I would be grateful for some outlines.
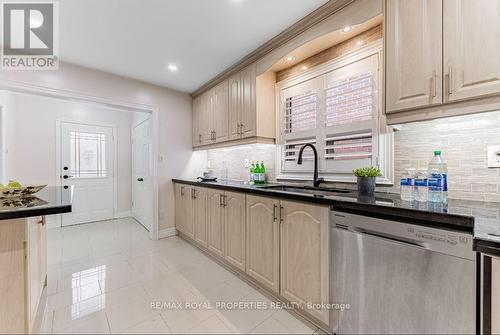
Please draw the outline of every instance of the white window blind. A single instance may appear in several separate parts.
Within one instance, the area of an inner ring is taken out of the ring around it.
[[[326,127],[341,125],[373,119],[374,105],[374,89],[373,74],[369,72],[342,80],[331,85],[325,92],[326,99],[325,118]]]
[[[317,93],[313,91],[309,91],[304,93],[286,98],[285,103],[284,126],[284,130],[286,134],[290,134],[305,131],[316,129],[316,121],[318,106],[318,100]]]
[[[327,160],[347,160],[371,158],[372,154],[372,133],[364,133],[366,134],[361,134],[345,136],[335,136],[327,137],[325,141],[325,153],[324,158]]]

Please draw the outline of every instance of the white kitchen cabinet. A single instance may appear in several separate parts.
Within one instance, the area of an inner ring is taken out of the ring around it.
[[[447,78],[447,88],[446,101],[450,102],[500,94],[500,61],[499,57],[500,51],[500,0],[443,0],[444,53],[444,68]]]
[[[228,79],[228,104],[230,116],[229,119],[229,136],[231,140],[235,140],[240,139],[240,126],[241,104],[240,99],[241,101],[241,76],[239,72]]]
[[[213,123],[212,126],[214,133],[214,142],[221,142],[229,140],[229,119],[228,96],[228,81],[224,81],[213,89],[213,102],[214,104],[212,120]]]
[[[246,229],[246,273],[265,286],[279,294],[279,263],[280,259],[279,252],[279,226],[278,215],[280,203],[278,199],[251,195],[247,195],[246,218],[247,222]]]
[[[404,110],[430,106],[442,103],[442,0],[387,0],[386,9],[386,112],[390,113]]]
[[[329,237],[328,218],[329,208],[325,206],[313,205],[299,202],[281,201],[280,221],[281,243],[281,260],[280,264],[281,274],[280,294],[289,301],[299,304],[304,307],[304,311],[326,324],[329,322],[329,310],[325,308],[307,308],[308,304],[329,304]]]

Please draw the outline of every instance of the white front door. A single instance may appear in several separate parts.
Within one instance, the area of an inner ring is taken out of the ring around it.
[[[63,186],[74,185],[74,194],[72,208],[72,213],[62,214],[62,226],[112,219],[114,212],[114,151],[113,128],[73,123],[61,122],[61,156],[60,176]]]
[[[151,231],[154,218],[154,200],[153,177],[152,133],[151,118],[149,118],[132,128],[132,140],[133,146],[132,159],[132,163],[133,207],[133,216],[138,221],[149,231]]]

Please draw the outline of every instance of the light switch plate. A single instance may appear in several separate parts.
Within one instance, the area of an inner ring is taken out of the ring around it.
[[[488,168],[500,168],[500,145],[496,146],[489,146],[487,147],[488,155]]]

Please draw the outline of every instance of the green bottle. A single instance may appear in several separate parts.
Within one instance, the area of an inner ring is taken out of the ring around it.
[[[253,160],[250,168],[250,183],[255,183],[255,167],[256,169],[255,163]]]
[[[260,180],[261,184],[265,184],[266,182],[266,170],[264,164],[263,160],[262,162],[261,160],[261,169]]]
[[[261,167],[259,163],[257,161],[256,166],[254,172],[255,177],[254,179],[254,183],[257,184],[262,184],[261,181]]]

